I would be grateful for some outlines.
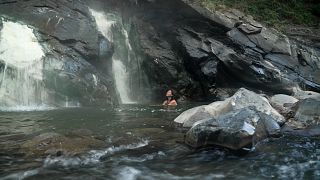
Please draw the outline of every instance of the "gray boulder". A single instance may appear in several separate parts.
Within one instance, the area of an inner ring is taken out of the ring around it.
[[[274,119],[281,125],[285,122],[284,117],[277,112],[269,103],[267,99],[253,92],[243,88],[241,88],[231,97],[223,101],[218,101],[208,105],[198,107],[188,110],[184,112],[173,121],[180,124],[184,127],[190,127],[196,122],[207,117],[214,118],[218,118],[220,116],[233,111],[248,107],[253,106],[259,111],[266,114],[270,115]]]
[[[187,127],[192,127],[194,123],[195,123],[201,120],[211,118],[212,116],[208,111],[207,113],[206,105],[202,105],[204,106],[195,107],[186,111],[185,111],[177,117],[174,121],[176,123],[182,125],[182,127],[189,128]]]
[[[272,96],[269,101],[273,108],[275,108],[279,113],[285,117],[285,119],[290,119],[294,117],[296,105],[299,100],[294,97],[282,94],[279,94]]]
[[[299,101],[299,100],[291,96],[283,94],[279,94],[272,96],[270,99],[270,101],[271,105],[279,107],[283,107],[287,104],[293,104]]]
[[[275,136],[279,135],[280,127],[273,117],[269,115],[262,113],[256,109],[252,107],[247,107],[242,109],[236,110],[223,115],[217,118],[207,119],[198,122],[194,124],[192,128],[186,133],[185,143],[193,148],[197,148],[209,146],[218,146],[223,147],[234,150],[239,150],[245,147],[249,147],[253,145],[258,141],[266,138],[271,136]]]
[[[319,99],[310,98],[306,99],[299,101],[298,106],[294,119],[294,121],[298,121],[297,122],[302,124],[305,127],[309,127],[313,126],[320,125],[320,99]]]

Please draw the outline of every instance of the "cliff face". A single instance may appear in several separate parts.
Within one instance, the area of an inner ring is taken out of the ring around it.
[[[245,86],[250,88],[277,93],[290,93],[297,87],[316,91],[320,90],[320,81],[319,77],[320,59],[319,44],[317,39],[303,36],[287,36],[274,29],[268,28],[253,20],[253,18],[235,10],[223,12],[210,12],[188,1],[174,0],[172,1],[132,1],[121,5],[120,11],[125,21],[130,22],[137,32],[137,40],[140,44],[139,51],[145,55],[144,67],[158,92],[168,87],[176,89],[179,94],[194,99],[201,97],[214,98],[221,95],[219,89]]]
[[[111,76],[110,61],[113,51],[113,45],[97,31],[97,27],[88,7],[116,15],[122,17],[122,22],[128,29],[129,38],[135,52],[140,57],[141,71],[147,75],[150,86],[148,90],[150,98],[157,100],[161,99],[166,89],[173,88],[178,96],[193,100],[222,98],[221,89],[231,89],[243,86],[254,89],[279,93],[291,93],[296,86],[320,92],[320,56],[319,43],[300,37],[289,37],[275,30],[267,28],[250,18],[237,11],[212,13],[193,4],[188,1],[176,0],[165,1],[155,0],[111,0],[105,1],[93,0],[89,1],[45,0],[15,1],[6,0],[0,2],[0,15],[4,18],[25,23],[33,27],[37,33],[38,38],[48,47],[46,57],[62,63],[60,68],[48,66],[46,80],[48,87],[62,94],[72,92],[73,96],[81,97],[83,103],[94,104],[109,104],[117,101]],[[59,83],[53,83],[52,78],[58,80]]]

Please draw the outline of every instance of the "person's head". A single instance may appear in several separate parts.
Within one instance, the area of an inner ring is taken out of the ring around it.
[[[167,100],[168,99],[172,99],[173,95],[172,90],[168,90],[166,93]]]

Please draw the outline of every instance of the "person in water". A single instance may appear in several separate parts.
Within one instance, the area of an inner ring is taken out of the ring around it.
[[[163,105],[168,106],[177,106],[177,102],[176,101],[173,97],[173,95],[172,90],[168,90],[166,93],[166,98],[168,99],[164,101],[163,104]]]

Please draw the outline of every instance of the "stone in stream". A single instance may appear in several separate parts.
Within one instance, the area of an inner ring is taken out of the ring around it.
[[[86,152],[92,149],[97,149],[105,147],[106,143],[104,141],[97,139],[93,136],[85,136],[85,134],[77,136],[62,135],[57,133],[43,133],[27,141],[20,146],[20,152],[22,152],[28,157],[42,157],[50,155],[55,156],[68,155],[72,155],[70,156],[81,154]],[[76,133],[79,134],[80,131]]]
[[[280,132],[280,127],[274,118],[270,115],[265,114],[259,111],[253,107],[246,107],[241,109],[229,112],[221,116],[220,117],[202,120],[194,124],[192,128],[186,133],[185,143],[193,148],[197,148],[209,146],[218,146],[227,148],[233,150],[239,150],[246,147],[249,147],[258,141],[266,138],[272,136],[278,136]]]
[[[177,117],[174,121],[175,122],[181,125],[185,128],[191,127],[195,122],[205,119],[212,118],[217,118],[220,116],[233,111],[248,107],[253,106],[259,111],[266,114],[270,115],[277,122],[281,125],[285,122],[285,118],[281,115],[271,106],[266,98],[253,92],[243,88],[241,88],[231,97],[223,101],[218,101],[211,104],[193,108],[186,111]]]

